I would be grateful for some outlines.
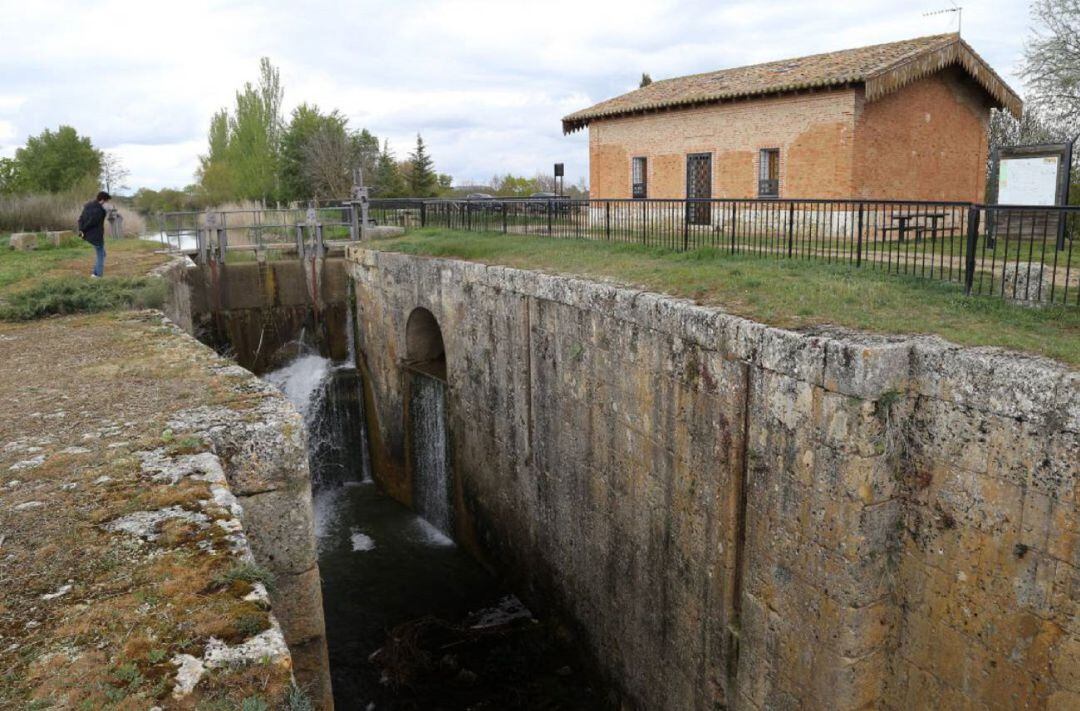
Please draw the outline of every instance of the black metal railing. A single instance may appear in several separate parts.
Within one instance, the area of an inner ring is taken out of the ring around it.
[[[383,224],[632,243],[681,251],[704,248],[768,258],[827,262],[959,284],[968,294],[990,294],[1028,303],[1080,305],[1080,253],[1075,245],[1080,235],[1080,207],[987,206],[963,202],[795,199],[639,199],[582,200],[562,199],[430,200],[372,199],[370,213],[376,223]]]

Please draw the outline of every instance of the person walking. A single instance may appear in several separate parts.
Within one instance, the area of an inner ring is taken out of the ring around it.
[[[106,255],[104,241],[104,225],[107,213],[104,204],[110,200],[110,195],[104,191],[100,191],[94,200],[87,202],[84,206],[78,221],[78,229],[80,236],[94,247],[96,254],[96,261],[91,275],[94,279],[103,277],[104,264]]]

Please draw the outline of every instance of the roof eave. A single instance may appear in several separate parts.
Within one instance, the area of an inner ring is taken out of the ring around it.
[[[1023,101],[969,45],[957,36],[955,40],[888,67],[866,78],[866,101],[875,101],[904,87],[911,83],[955,64],[959,64],[974,81],[993,99],[997,106],[1010,112],[1014,117],[1019,118],[1022,112]]]
[[[642,105],[631,109],[614,110],[610,112],[583,110],[562,118],[563,134],[569,134],[586,127],[594,121],[614,119],[681,109],[720,104],[725,102],[751,100],[761,98],[824,90],[842,89],[863,84],[859,77],[848,77],[841,79],[801,84],[795,84],[785,87],[771,88],[767,90],[744,92],[727,95],[707,96]]]

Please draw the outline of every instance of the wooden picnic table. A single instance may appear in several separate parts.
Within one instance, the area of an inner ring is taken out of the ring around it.
[[[908,226],[913,219],[924,218],[931,221],[930,229],[932,240],[936,239],[937,231],[937,224],[939,220],[943,220],[948,214],[944,212],[936,212],[932,213],[918,212],[915,213],[908,213],[892,214],[891,219],[899,224],[895,227],[889,227],[883,228],[883,231],[898,231],[898,242],[904,242],[906,233],[913,230],[915,233],[915,239],[918,243],[919,236],[927,229],[922,225]]]

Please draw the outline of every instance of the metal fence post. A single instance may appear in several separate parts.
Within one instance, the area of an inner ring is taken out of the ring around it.
[[[793,232],[794,210],[794,205],[792,202],[789,206],[787,229],[787,256],[792,258],[793,250]]]
[[[420,223],[422,228],[426,226],[426,201],[421,200],[420,205]]]
[[[685,209],[683,211],[684,218],[683,231],[683,239],[684,245],[688,244],[689,232],[689,228],[691,216],[691,205],[688,199],[685,205]]]
[[[605,239],[609,242],[611,239],[611,225],[610,202],[605,202]]]
[[[976,262],[975,253],[977,243],[979,224],[979,211],[977,207],[973,205],[968,208],[966,249],[965,260],[965,294],[970,295],[973,286]]]
[[[547,231],[549,236],[551,236],[553,229],[552,201],[549,199],[547,202]]]
[[[864,205],[860,203],[858,211],[857,241],[856,244],[856,266],[860,268],[861,262],[863,241],[864,209]]]
[[[733,202],[732,204],[731,227],[731,253],[736,254],[736,244],[737,222],[737,203]]]

